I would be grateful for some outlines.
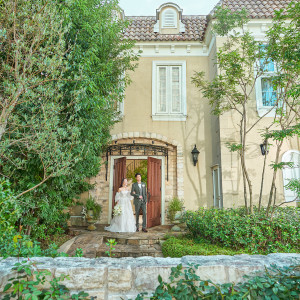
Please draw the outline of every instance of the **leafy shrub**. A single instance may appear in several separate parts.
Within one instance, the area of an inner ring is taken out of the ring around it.
[[[34,300],[43,299],[87,299],[88,294],[84,292],[80,292],[77,294],[70,295],[69,289],[64,285],[60,283],[66,279],[69,279],[69,276],[62,274],[58,277],[53,277],[50,271],[46,270],[38,270],[35,265],[31,262],[25,261],[20,262],[22,263],[16,263],[13,270],[17,270],[18,276],[15,278],[10,278],[8,284],[4,287],[3,292],[8,292],[3,298],[4,300],[13,299],[30,299]],[[50,281],[49,277],[52,277]],[[9,289],[11,290],[9,294]]]
[[[1,178],[0,179],[0,244],[3,237],[3,235],[7,234],[9,232],[13,231],[16,223],[20,215],[20,208],[18,203],[16,200],[12,190],[11,190],[9,181],[5,179]]]
[[[90,197],[89,197],[86,202],[85,206],[87,210],[92,210],[93,212],[93,217],[94,219],[98,219],[99,218],[102,211],[102,206],[99,204],[95,202],[94,198]]]
[[[58,246],[54,243],[50,244],[48,248],[45,250],[42,249],[38,241],[31,240],[29,236],[23,235],[22,237],[19,233],[14,232],[7,234],[4,242],[0,244],[0,257],[38,257],[45,256],[50,257],[69,256],[65,253],[58,252]]]
[[[173,222],[174,221],[176,212],[181,211],[183,208],[183,201],[178,198],[179,197],[174,197],[170,202],[168,208],[168,217],[171,222]]]
[[[206,240],[200,239],[202,240],[196,240],[191,238],[185,237],[178,238],[176,237],[171,237],[165,241],[162,246],[162,250],[164,257],[180,257],[188,255],[234,255],[239,254],[246,253],[246,251],[238,250],[233,250],[229,248],[223,247],[213,244]]]
[[[171,273],[169,277],[169,282],[164,282],[160,276],[158,276],[159,284],[151,298],[153,300],[171,300],[176,299],[180,300],[201,299],[229,299],[233,300],[248,299],[272,299],[276,300],[283,299],[299,299],[300,291],[300,277],[299,266],[295,266],[280,268],[274,265],[267,269],[264,274],[252,277],[248,276],[244,276],[247,281],[236,285],[234,283],[216,284],[209,280],[202,280],[196,273],[197,265],[190,265],[187,269],[183,270],[182,264],[175,267],[171,268]],[[137,295],[136,300],[142,300],[147,293]]]
[[[14,232],[10,232],[12,233],[7,234],[5,238],[6,238],[4,242],[0,243],[0,256],[5,258],[10,257],[54,257],[65,257],[69,255],[65,253],[57,251],[59,247],[54,243],[51,243],[46,249],[42,249],[40,243],[34,240],[31,240],[29,236],[24,235],[22,236],[18,233]],[[82,249],[78,248],[76,250],[75,256],[79,257],[83,256]]]
[[[256,211],[250,215],[245,214],[244,208],[234,209],[225,209],[221,210],[212,208],[208,209],[202,208],[194,212],[190,211],[186,212],[184,219],[190,232],[196,237],[203,237],[211,242],[235,249],[244,249],[252,253],[260,253],[262,254],[276,252],[290,252],[299,251],[300,239],[300,208],[295,208],[288,207],[284,208],[277,208],[272,217],[267,215],[264,210],[260,212]]]

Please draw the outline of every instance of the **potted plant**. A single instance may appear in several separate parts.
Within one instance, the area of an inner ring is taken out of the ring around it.
[[[179,197],[174,197],[170,202],[168,208],[168,217],[171,222],[174,223],[174,221],[180,219],[182,215],[183,205],[183,201],[178,198]]]
[[[83,209],[83,213],[86,218],[87,223],[89,223],[90,224],[87,229],[90,230],[94,230],[96,229],[95,225],[94,225],[99,218],[102,211],[102,207],[100,204],[96,203],[93,197],[89,197],[87,200],[85,205]]]

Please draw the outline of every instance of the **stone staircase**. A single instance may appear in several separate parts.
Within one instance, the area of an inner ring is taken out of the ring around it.
[[[117,258],[122,257],[137,257],[146,256],[159,257],[163,257],[161,249],[161,244],[163,240],[162,238],[154,237],[135,237],[135,236],[124,238],[107,235],[103,237],[103,241],[102,246],[99,247],[95,257],[102,257],[108,255],[104,252],[108,250],[108,246],[106,244],[109,239],[114,239],[118,244],[114,246],[115,250],[113,250],[113,256]]]
[[[112,252],[112,256],[117,258],[124,257],[139,257],[144,256],[159,257],[163,257],[161,246],[164,240],[165,234],[170,231],[170,225],[162,225],[148,229],[148,233],[141,232],[131,233],[115,233],[104,231],[104,225],[98,225],[97,230],[95,231],[88,231],[83,227],[71,227],[68,232],[76,237],[68,241],[60,247],[60,251],[68,253],[70,255],[74,255],[77,247],[83,249],[84,257],[94,258],[97,257],[106,257],[109,255],[105,252],[109,250],[109,246],[107,244],[109,239],[113,239],[118,243],[112,248],[116,248]]]

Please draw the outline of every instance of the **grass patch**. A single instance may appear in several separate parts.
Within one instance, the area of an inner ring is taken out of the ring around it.
[[[162,244],[162,250],[164,257],[180,257],[188,255],[206,255],[204,256],[213,255],[227,255],[248,254],[252,254],[243,249],[239,250],[234,250],[230,248],[221,246],[222,245],[213,244],[209,241],[202,238],[195,239],[190,235],[186,235],[179,237],[168,237],[166,241]]]

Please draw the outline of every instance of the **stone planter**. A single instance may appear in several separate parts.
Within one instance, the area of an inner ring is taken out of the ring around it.
[[[94,215],[92,210],[88,210],[87,213],[86,218],[86,222],[89,224],[87,228],[89,231],[93,231],[96,230],[96,226],[94,224],[98,221],[94,219]]]

